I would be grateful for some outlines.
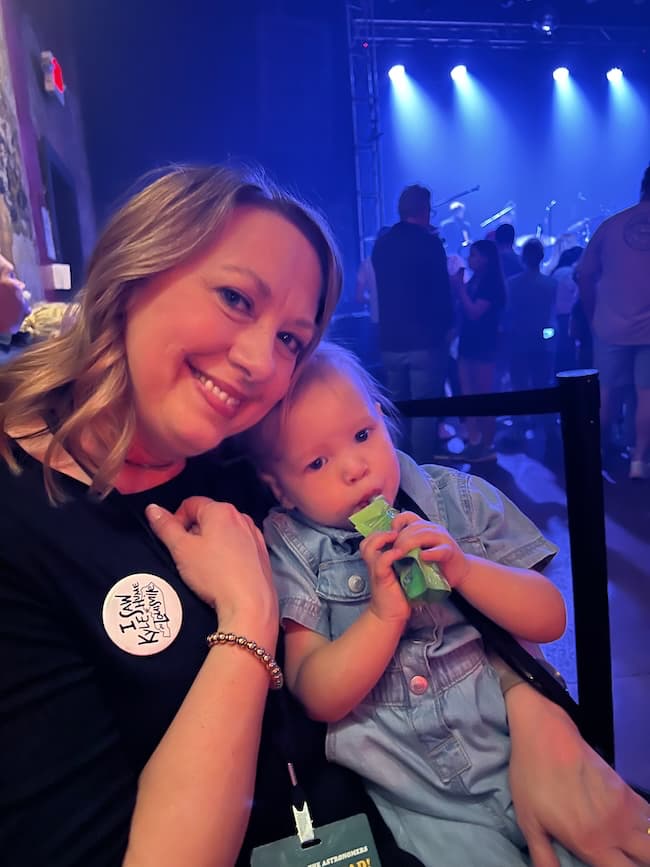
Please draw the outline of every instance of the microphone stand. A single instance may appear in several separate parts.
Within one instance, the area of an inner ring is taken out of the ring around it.
[[[547,215],[546,219],[547,227],[547,234],[549,237],[553,237],[552,226],[552,211],[557,203],[553,198],[545,208]]]
[[[432,212],[435,213],[438,208],[453,201],[464,197],[479,190],[481,185],[476,185],[476,186],[455,194],[444,200],[437,202],[432,205]]]

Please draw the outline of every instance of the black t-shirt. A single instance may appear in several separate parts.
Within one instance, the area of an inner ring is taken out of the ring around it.
[[[377,239],[371,255],[376,279],[379,317],[380,347],[383,351],[407,352],[413,350],[431,349],[440,346],[452,325],[453,310],[446,256],[440,239],[432,235],[426,227],[408,222],[399,222]]]
[[[222,465],[210,455],[190,460],[181,475],[156,488],[130,496],[112,492],[104,501],[89,500],[85,484],[60,475],[68,500],[52,508],[44,491],[42,465],[17,448],[22,473],[16,476],[0,461],[0,812],[0,861],[8,867],[83,865],[87,867],[118,867],[124,857],[139,775],[177,711],[206,655],[205,636],[216,628],[214,612],[183,584],[167,551],[148,529],[143,508],[152,501],[174,511],[186,496],[203,495],[231,502],[259,521],[268,508],[269,499],[245,464]],[[254,803],[247,837],[237,866],[249,863],[251,846],[294,833],[289,802],[289,782],[282,750],[283,737],[291,744],[293,761],[307,794],[316,825],[363,810],[370,815],[388,864],[419,864],[397,849],[355,776],[326,762],[324,755],[324,726],[309,721],[291,698],[270,693],[263,730]],[[181,631],[165,651],[144,657],[126,653],[111,641],[103,625],[102,608],[107,593],[119,578],[140,573],[158,576],[168,582],[179,597],[183,613]]]
[[[481,299],[488,301],[489,305],[483,314],[476,319],[469,318],[461,305],[461,316],[459,340],[459,355],[464,358],[486,362],[495,360],[498,348],[501,317],[505,303],[505,294],[502,282],[480,279],[475,274],[467,284],[467,292],[470,298],[474,301]]]

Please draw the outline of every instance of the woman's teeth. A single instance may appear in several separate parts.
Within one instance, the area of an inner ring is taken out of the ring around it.
[[[239,406],[241,401],[221,389],[210,379],[200,371],[193,369],[193,375],[200,381],[203,386],[221,401],[228,406],[235,408]]]

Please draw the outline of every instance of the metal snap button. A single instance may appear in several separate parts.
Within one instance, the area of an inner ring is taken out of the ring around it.
[[[428,682],[425,677],[420,675],[416,675],[411,678],[409,685],[410,690],[413,694],[417,695],[421,695],[427,690],[428,686]]]
[[[356,594],[361,593],[365,586],[365,582],[363,578],[359,575],[351,575],[348,579],[348,586],[351,592]]]

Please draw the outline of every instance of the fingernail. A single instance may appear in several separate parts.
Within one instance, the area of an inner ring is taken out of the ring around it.
[[[154,522],[159,520],[163,515],[163,511],[157,504],[151,504],[146,507],[145,511],[149,520]]]

